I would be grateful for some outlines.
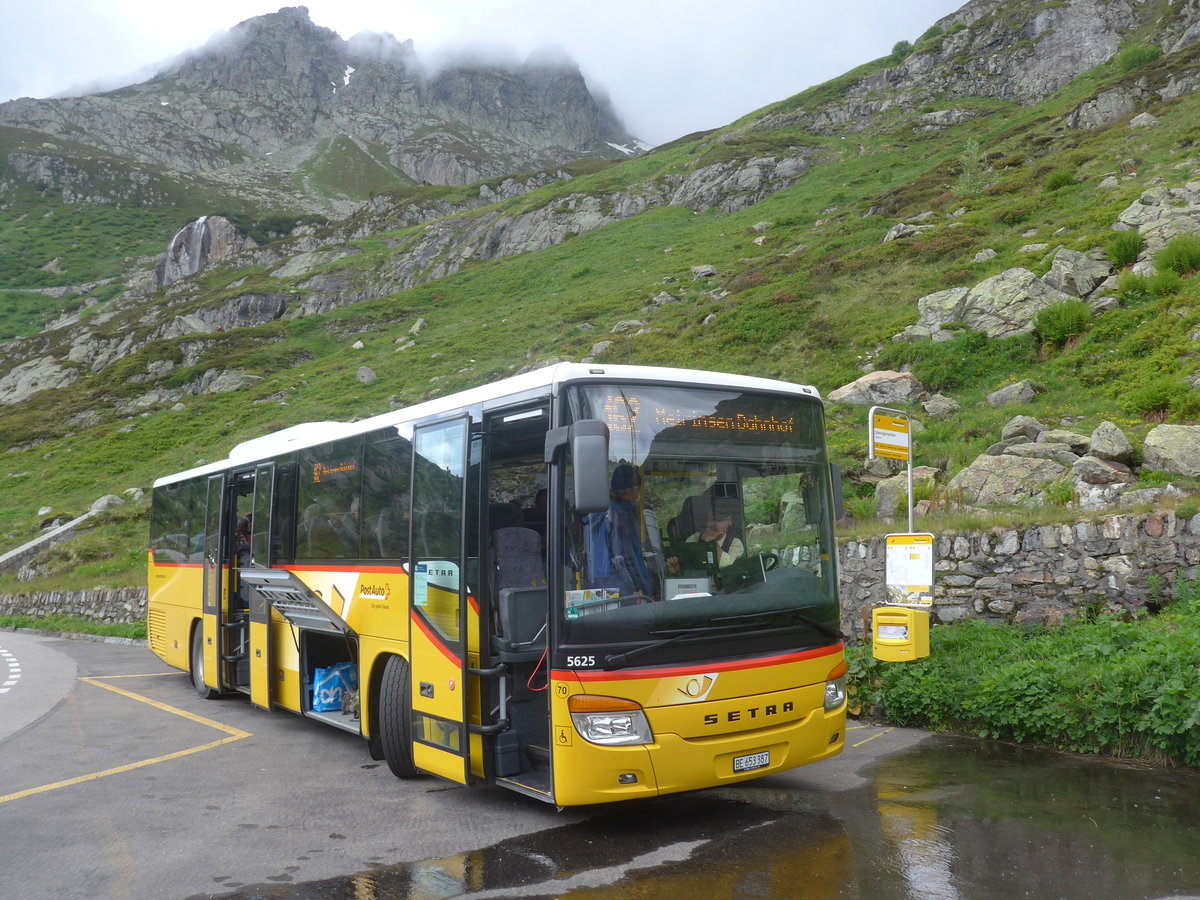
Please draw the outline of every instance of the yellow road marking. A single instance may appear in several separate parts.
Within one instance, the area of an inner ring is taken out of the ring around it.
[[[146,704],[158,709],[215,729],[230,736],[206,744],[133,763],[5,795],[0,795],[0,804],[34,795],[123,773],[205,751],[252,736],[250,733],[186,711],[135,693],[104,683],[99,678],[81,677],[80,681]],[[153,677],[149,675],[128,675],[124,676],[105,676],[109,678]],[[171,673],[152,673],[158,675]]]
[[[886,735],[894,731],[894,727],[890,727],[863,740],[853,744],[851,746],[856,748],[875,739]]]

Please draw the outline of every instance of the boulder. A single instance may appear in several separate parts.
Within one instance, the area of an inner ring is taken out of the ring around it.
[[[1003,455],[1008,455],[1034,459],[1052,459],[1066,466],[1071,466],[1080,458],[1078,454],[1074,453],[1069,445],[1062,443],[1021,443],[1008,447],[1003,451]]]
[[[1200,426],[1192,426],[1165,424],[1154,427],[1147,435],[1143,445],[1143,468],[1154,471],[1162,471],[1189,477],[1200,477]]]
[[[1040,310],[1068,299],[1072,296],[1048,284],[1026,269],[1017,267],[987,279],[970,288],[954,288],[927,295],[918,300],[919,318],[910,336],[893,339],[907,340],[920,339],[919,329],[927,329],[933,336],[948,324],[960,324],[994,338],[1010,337],[1032,331],[1035,317]]]
[[[1044,486],[1065,476],[1069,470],[1058,462],[1042,459],[1027,459],[1009,455],[994,456],[982,455],[952,478],[948,485],[948,491],[952,493],[961,492],[966,502],[978,506],[1001,505],[1019,505],[1039,502],[1042,498]]]
[[[901,239],[917,236],[934,226],[924,226],[912,225],[905,223],[897,223],[887,232],[882,240],[885,243]]]
[[[916,401],[922,398],[926,392],[924,386],[910,373],[886,370],[868,373],[855,381],[832,391],[828,396],[829,401],[860,405],[886,405]]]
[[[1132,445],[1122,430],[1112,422],[1104,421],[1093,432],[1089,440],[1088,455],[1104,460],[1109,460],[1127,465],[1132,462],[1133,454]]]
[[[1000,407],[1023,403],[1029,403],[1036,397],[1037,391],[1027,379],[1022,381],[1002,388],[988,395],[987,402],[994,407]]]
[[[97,499],[90,507],[90,511],[94,513],[126,505],[125,499],[117,495],[112,494],[108,494]]]
[[[954,399],[938,393],[930,397],[922,406],[925,412],[932,418],[945,418],[959,411],[961,407]]]
[[[367,366],[363,366],[358,369],[356,376],[358,382],[365,385],[369,385],[373,383],[377,380],[377,375],[374,370]]]
[[[1043,282],[1058,291],[1081,298],[1089,295],[1110,275],[1111,266],[1106,257],[1100,259],[1061,247],[1056,254],[1050,271],[1042,278]]]
[[[906,499],[908,476],[906,471],[877,482],[875,491],[877,518],[886,519],[907,515]],[[925,466],[918,466],[913,469],[914,492],[920,484],[932,484],[938,472],[936,468]]]
[[[1064,429],[1049,429],[1038,434],[1035,441],[1039,443],[1052,444],[1059,444],[1067,446],[1070,451],[1077,456],[1082,456],[1088,453],[1090,444],[1090,438]]]
[[[1024,415],[1019,415],[1009,420],[1002,429],[1001,438],[1007,440],[1021,436],[1031,443],[1037,441],[1040,435],[1050,429],[1035,418]]]
[[[1135,479],[1129,467],[1115,461],[1102,459],[1091,455],[1087,455],[1078,459],[1072,466],[1072,475],[1076,480],[1093,485],[1131,484]]]

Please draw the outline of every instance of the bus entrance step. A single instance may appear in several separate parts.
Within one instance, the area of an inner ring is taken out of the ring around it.
[[[544,765],[549,765],[551,760],[549,748],[532,744],[526,746],[526,755],[533,763]]]

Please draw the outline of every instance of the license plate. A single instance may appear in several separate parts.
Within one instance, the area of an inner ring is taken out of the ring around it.
[[[770,765],[770,752],[762,752],[733,758],[733,772],[743,772],[766,767]]]

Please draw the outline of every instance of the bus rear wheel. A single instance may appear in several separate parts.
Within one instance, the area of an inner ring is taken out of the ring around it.
[[[413,763],[410,731],[412,716],[409,667],[407,661],[397,656],[391,656],[386,663],[380,688],[379,705],[380,742],[384,758],[393,774],[400,778],[413,778],[420,774]]]
[[[197,625],[192,632],[190,652],[191,666],[191,680],[198,696],[206,700],[215,699],[220,692],[205,685],[203,642],[203,625]]]

